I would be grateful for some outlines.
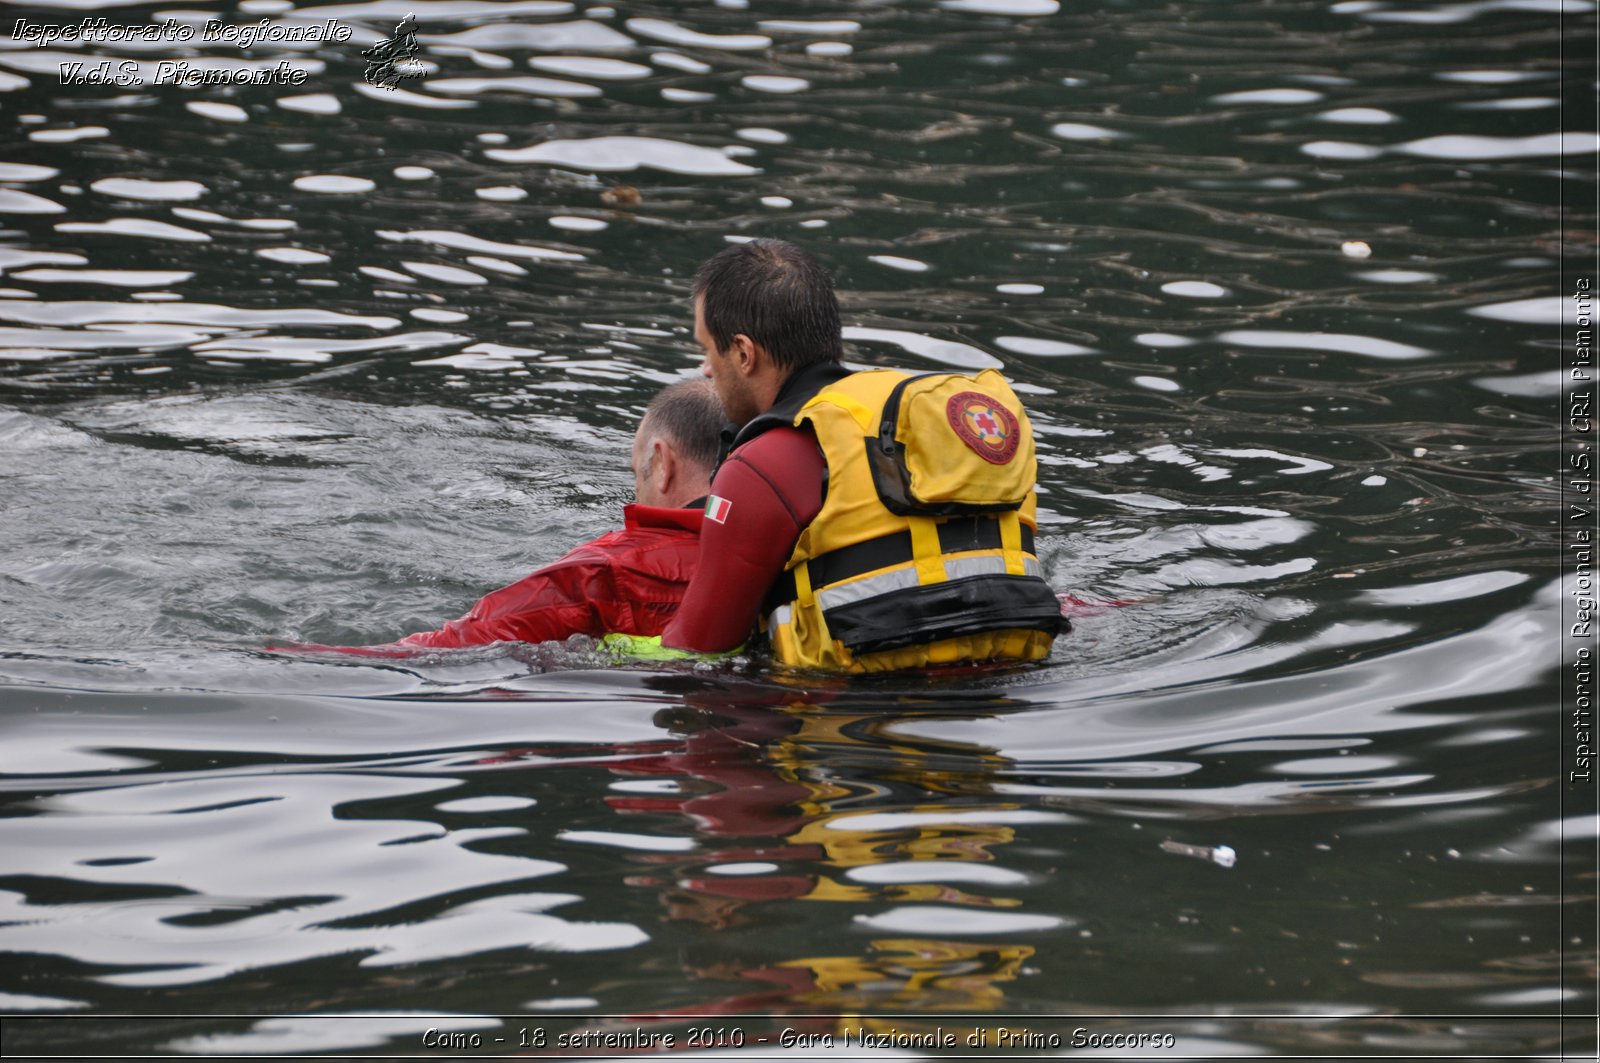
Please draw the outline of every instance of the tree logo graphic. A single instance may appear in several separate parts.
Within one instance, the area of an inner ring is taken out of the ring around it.
[[[399,81],[410,78],[421,77],[424,72],[420,63],[414,57],[420,49],[416,36],[416,16],[408,12],[397,26],[393,37],[380,42],[361,52],[367,61],[365,80],[375,86],[391,89],[397,88]]]

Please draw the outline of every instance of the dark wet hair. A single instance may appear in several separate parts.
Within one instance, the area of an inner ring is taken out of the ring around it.
[[[758,239],[730,245],[700,265],[694,277],[693,295],[701,299],[705,326],[718,351],[726,350],[737,334],[743,333],[765,349],[779,368],[790,371],[816,363],[841,361],[843,357],[840,316],[831,276],[810,253],[791,243],[774,239]]]
[[[670,385],[657,394],[648,405],[641,425],[650,433],[657,433],[670,439],[684,458],[709,470],[714,468],[720,455],[721,433],[728,423],[721,404],[710,381],[705,379],[689,379]]]

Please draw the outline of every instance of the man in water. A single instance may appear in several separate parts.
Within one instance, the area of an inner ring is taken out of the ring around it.
[[[578,547],[516,583],[486,595],[466,615],[433,631],[411,634],[391,644],[369,647],[298,647],[337,650],[368,656],[401,656],[417,650],[458,648],[502,641],[538,642],[565,639],[575,633],[598,637],[615,632],[646,636],[659,635],[677,609],[696,564],[703,505],[726,420],[710,382],[692,379],[668,386],[650,402],[635,434],[631,455],[636,501],[624,508],[624,527]]]
[[[705,351],[704,369],[738,433],[710,488],[697,572],[659,643],[669,650],[715,654],[743,644],[760,618],[780,663],[835,671],[867,672],[971,661],[1042,659],[1065,624],[1034,553],[1035,467],[1031,429],[1013,392],[998,374],[917,378],[889,371],[853,372],[842,365],[842,329],[831,277],[808,252],[779,240],[757,240],[729,246],[701,266],[694,279],[695,337]]]

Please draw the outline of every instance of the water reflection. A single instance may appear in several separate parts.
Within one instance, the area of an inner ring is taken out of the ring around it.
[[[682,703],[655,715],[673,740],[620,749],[597,765],[614,777],[605,803],[625,821],[682,817],[697,843],[669,844],[660,826],[585,832],[581,840],[606,842],[627,851],[627,886],[656,893],[662,920],[723,932],[767,921],[760,908],[797,901],[848,905],[860,930],[898,937],[865,939],[861,952],[810,956],[785,950],[753,966],[725,959],[686,968],[692,979],[769,985],[674,1007],[660,1016],[731,1014],[741,1012],[873,1011],[893,1006],[933,1012],[1002,1007],[1003,989],[1036,946],[1003,938],[1061,927],[1061,916],[1022,913],[1023,901],[1006,890],[1031,885],[1031,876],[1005,867],[1004,848],[1016,840],[1016,824],[1057,824],[1071,818],[986,799],[991,780],[1008,762],[981,747],[893,738],[885,726],[915,708],[920,698],[875,699],[869,710],[849,710],[849,693],[798,695],[773,703],[774,688],[662,679],[648,683]],[[521,755],[514,751],[491,763],[515,768]],[[716,948],[713,938],[697,948],[705,956]]]
[[[5,821],[5,851],[11,855],[0,874],[95,883],[100,900],[70,904],[40,902],[27,889],[3,891],[10,948],[63,955],[101,970],[104,984],[128,986],[190,985],[256,968],[356,952],[367,967],[403,965],[520,944],[568,950],[626,948],[645,940],[641,931],[629,925],[567,921],[546,912],[576,899],[569,895],[504,890],[485,900],[449,903],[445,898],[489,886],[547,877],[564,869],[553,861],[492,856],[469,847],[488,838],[522,833],[516,828],[449,830],[428,822],[376,820],[352,813],[362,805],[448,789],[450,781],[317,774],[277,782],[206,779],[82,792],[34,803],[35,816]],[[271,877],[245,854],[265,850],[275,852],[287,876]],[[421,903],[433,912],[425,919],[373,918]],[[63,925],[105,928],[68,945]]]

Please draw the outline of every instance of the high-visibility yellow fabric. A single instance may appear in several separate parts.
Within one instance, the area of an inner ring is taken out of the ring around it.
[[[802,406],[793,423],[811,426],[827,461],[827,499],[817,517],[801,532],[787,566],[797,589],[796,600],[780,604],[762,620],[778,661],[793,666],[854,673],[877,672],[992,659],[1029,661],[1048,655],[1054,632],[1007,627],[884,650],[855,653],[830,632],[824,610],[837,605],[936,584],[983,572],[1038,577],[1038,559],[1022,550],[1021,527],[1036,528],[1036,465],[1031,427],[1019,401],[1001,376],[990,369],[974,377],[946,373],[911,380],[901,392],[900,414],[893,422],[893,438],[907,473],[888,469],[881,445],[886,403],[907,374],[888,370],[858,372],[829,385]],[[912,556],[824,587],[809,563],[831,552],[902,532],[909,534]],[[998,522],[997,547],[944,553],[940,545],[937,526],[959,513],[979,513]],[[906,490],[905,500],[923,512],[892,513],[879,489],[890,472]]]
[[[622,633],[608,633],[600,639],[601,647],[619,662],[630,660],[663,661],[678,660],[717,660],[737,655],[744,650],[743,644],[728,651],[709,653],[680,649],[663,645],[661,635],[645,636]]]
[[[935,374],[911,380],[902,391],[894,429],[895,440],[905,447],[912,499],[928,507],[947,503],[1015,509],[1034,497],[1036,466],[1033,435],[1025,413],[1010,386],[998,372],[989,368],[972,377],[955,374]],[[932,438],[941,441],[938,446],[912,446]]]

